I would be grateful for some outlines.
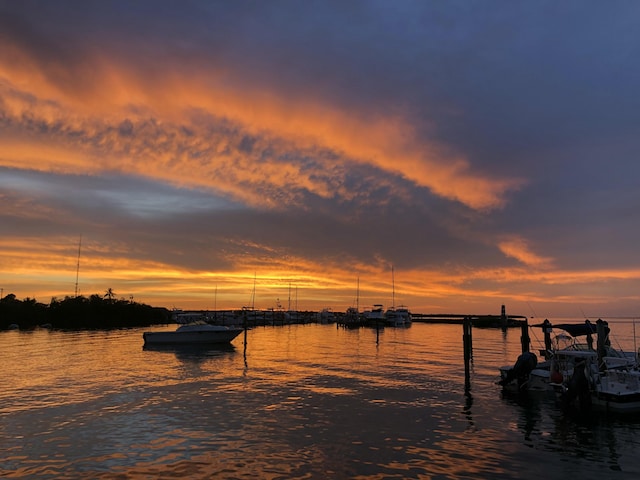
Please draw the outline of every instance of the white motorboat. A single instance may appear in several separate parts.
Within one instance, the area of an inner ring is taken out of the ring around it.
[[[635,413],[640,412],[640,373],[637,369],[619,368],[612,368],[601,374],[596,377],[597,382],[593,390],[593,402],[598,405],[614,411]]]
[[[406,306],[400,306],[396,308],[392,307],[387,310],[384,315],[386,325],[394,327],[406,327],[411,325],[412,321],[410,312]]]
[[[209,324],[204,322],[195,322],[179,326],[175,331],[157,332],[147,332],[143,333],[143,338],[146,345],[196,344],[202,345],[207,344],[222,344],[229,343],[244,330],[243,329]]]
[[[621,413],[635,413],[640,412],[640,372],[635,362],[630,359],[623,363],[620,356],[598,358],[596,351],[581,350],[558,351],[551,360],[551,372],[548,376],[550,385],[558,394],[565,408],[578,408],[582,410],[587,409],[592,406]]]
[[[335,316],[333,311],[329,308],[324,308],[319,312],[317,317],[320,324],[326,324],[335,323]]]
[[[575,408],[586,409],[592,406],[612,411],[633,413],[640,412],[640,370],[636,357],[630,352],[622,352],[612,348],[609,341],[609,332],[607,323],[600,320],[596,323],[600,329],[595,350],[590,338],[586,344],[574,342],[580,326],[570,325],[555,326],[572,332],[573,337],[562,333],[554,339],[554,347],[540,351],[549,355],[549,360],[538,364],[534,354],[527,352],[519,357],[514,367],[500,367],[501,380],[500,384],[506,387],[516,385],[521,390],[540,390],[555,391],[566,408]],[[587,334],[597,331],[587,322]],[[556,348],[563,344],[563,348]]]
[[[362,315],[364,319],[367,324],[375,325],[377,324],[384,325],[385,321],[384,313],[384,309],[382,304],[376,304],[369,310],[365,310]]]

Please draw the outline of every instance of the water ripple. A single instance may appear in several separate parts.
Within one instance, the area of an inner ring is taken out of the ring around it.
[[[0,384],[7,386],[0,390],[0,476],[8,478],[112,478],[135,479],[162,478],[256,478],[279,479],[349,478],[365,479],[416,478],[502,478],[543,477],[549,480],[577,474],[583,479],[637,477],[636,452],[640,447],[640,421],[610,419],[591,420],[564,418],[549,399],[502,396],[495,382],[498,365],[511,363],[519,351],[519,334],[488,330],[475,332],[471,390],[465,392],[462,363],[461,329],[456,326],[415,325],[408,329],[387,329],[380,333],[379,343],[371,330],[350,331],[317,325],[257,328],[248,332],[246,350],[241,337],[228,349],[142,349],[141,329],[106,332],[0,332]]]

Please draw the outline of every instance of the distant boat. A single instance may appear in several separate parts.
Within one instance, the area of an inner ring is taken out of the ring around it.
[[[366,310],[362,313],[367,323],[375,325],[376,322],[379,322],[381,325],[385,323],[384,309],[382,304],[375,304],[370,310]]]
[[[412,321],[411,314],[407,307],[403,306],[400,306],[396,308],[393,307],[387,310],[384,315],[386,325],[396,327],[406,327],[411,325]]]
[[[341,323],[344,327],[349,328],[358,328],[362,326],[365,320],[364,315],[360,313],[359,308],[359,275],[357,278],[357,284],[355,302],[355,306],[348,307],[342,319]]]
[[[329,308],[324,308],[318,313],[317,317],[320,324],[327,324],[334,323],[335,321],[335,316],[333,311]]]
[[[392,265],[392,305],[384,314],[384,321],[387,326],[398,327],[409,327],[412,323],[411,313],[406,306],[402,305],[396,308],[395,305],[395,286],[394,269]]]
[[[348,328],[357,328],[363,326],[363,322],[364,316],[359,312],[357,307],[348,307],[341,321],[342,325]]]
[[[217,325],[213,325],[203,322],[195,322],[179,326],[175,331],[161,332],[148,332],[142,333],[145,345],[197,344],[200,345],[209,344],[222,344],[229,343],[244,330],[241,328],[233,328]]]

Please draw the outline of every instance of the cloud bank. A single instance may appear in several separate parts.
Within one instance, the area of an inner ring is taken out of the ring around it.
[[[501,302],[522,308],[532,301],[567,315],[580,303],[627,314],[637,310],[635,248],[636,163],[638,49],[632,20],[640,7],[621,1],[605,8],[597,2],[475,5],[464,2],[431,3],[417,2],[235,2],[231,4],[155,2],[23,2],[0,3],[0,197],[3,201],[0,281],[19,296],[61,295],[68,290],[79,235],[86,239],[85,289],[112,288],[158,303],[205,306],[216,284],[229,306],[241,306],[255,274],[260,276],[266,307],[293,282],[311,309],[326,304],[343,308],[352,302],[356,277],[363,277],[363,293],[372,304],[389,298],[391,265],[396,266],[398,288],[418,310],[498,309]],[[617,287],[598,294],[598,285],[611,280]]]

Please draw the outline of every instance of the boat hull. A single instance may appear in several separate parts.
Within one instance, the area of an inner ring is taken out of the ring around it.
[[[145,345],[161,345],[184,344],[196,344],[200,345],[211,344],[222,344],[229,343],[239,335],[243,330],[240,328],[230,328],[225,330],[205,331],[195,331],[151,332],[145,332],[143,335]]]
[[[601,375],[593,393],[593,400],[594,404],[604,407],[609,410],[620,412],[640,412],[640,372],[637,370],[624,370],[612,369]]]

